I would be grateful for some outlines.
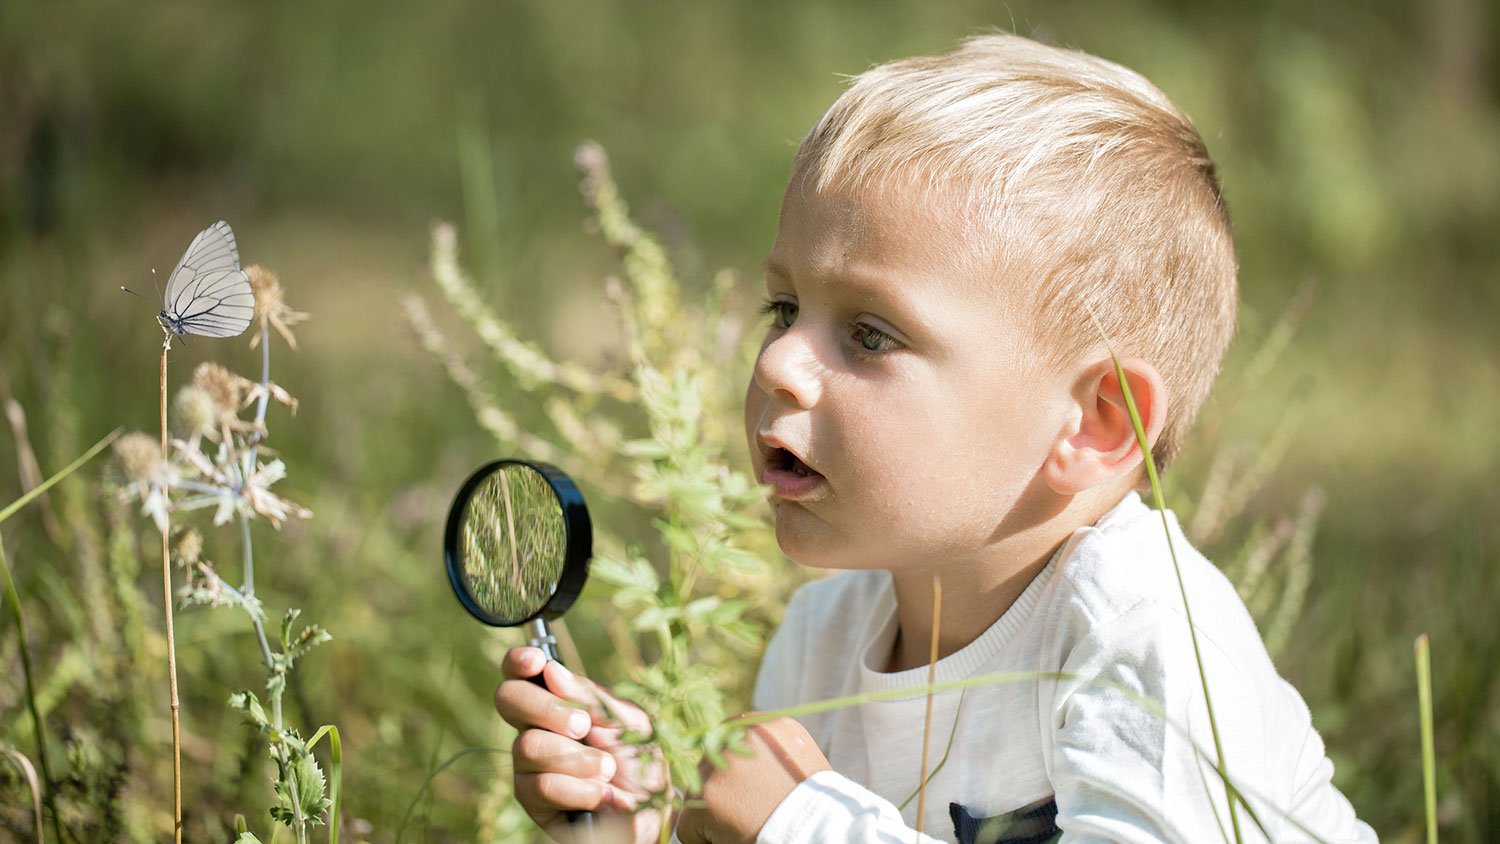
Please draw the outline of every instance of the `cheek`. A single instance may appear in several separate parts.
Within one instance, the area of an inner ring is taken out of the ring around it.
[[[747,386],[743,404],[746,441],[752,460],[757,451],[757,446],[755,440],[755,433],[764,408],[765,398],[764,394],[755,383],[752,377]]]

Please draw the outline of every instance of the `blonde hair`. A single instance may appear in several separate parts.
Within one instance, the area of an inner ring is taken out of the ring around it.
[[[1010,34],[970,38],[950,54],[893,61],[860,74],[805,137],[797,153],[792,176],[822,191],[883,186],[902,176],[949,202],[955,202],[997,265],[996,276],[1018,291],[1036,315],[1036,338],[1046,358],[1061,364],[1085,354],[1103,354],[1102,340],[1089,314],[1096,315],[1117,351],[1151,360],[1167,384],[1169,413],[1153,453],[1163,469],[1175,456],[1214,379],[1235,326],[1237,270],[1230,223],[1207,147],[1187,117],[1144,77],[1124,67],[1077,51],[1050,47]]]

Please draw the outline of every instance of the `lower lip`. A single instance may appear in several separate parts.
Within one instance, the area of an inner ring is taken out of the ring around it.
[[[801,475],[793,471],[767,466],[760,476],[761,483],[771,486],[776,497],[791,500],[796,500],[810,497],[826,483],[826,479],[819,474]]]

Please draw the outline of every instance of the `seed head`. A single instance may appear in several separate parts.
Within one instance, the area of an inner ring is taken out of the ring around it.
[[[212,362],[203,362],[194,370],[192,384],[208,396],[216,413],[221,417],[229,417],[236,416],[242,407],[243,394],[245,379],[230,372],[222,366]]]
[[[277,275],[263,266],[251,265],[245,269],[255,298],[255,318],[261,321],[262,327],[252,338],[250,347],[255,348],[261,340],[267,324],[276,329],[293,349],[297,348],[296,339],[290,328],[309,318],[309,314],[293,310],[285,302],[282,288]]]
[[[205,389],[195,385],[188,385],[179,390],[174,400],[174,413],[175,429],[184,436],[205,435],[212,437],[216,430],[218,412],[215,400]]]
[[[253,292],[255,305],[254,316],[257,320],[265,318],[279,309],[285,307],[282,290],[277,273],[257,264],[244,268]]]
[[[162,462],[160,442],[143,432],[131,432],[119,437],[112,446],[127,480],[132,483],[143,483],[149,480]]]
[[[178,564],[184,567],[190,567],[197,563],[200,559],[203,548],[203,540],[201,535],[196,529],[188,528],[177,532],[174,551]]]

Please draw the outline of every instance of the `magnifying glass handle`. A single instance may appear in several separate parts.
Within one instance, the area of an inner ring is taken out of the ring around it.
[[[527,645],[541,649],[548,661],[561,663],[556,641],[546,620],[538,617],[528,625],[531,635]],[[570,828],[570,840],[579,844],[591,844],[594,840],[594,813],[585,811],[569,811],[564,814]],[[544,677],[540,673],[530,678],[533,683],[546,688]]]
[[[540,649],[548,661],[561,663],[556,640],[551,631],[550,626],[544,618],[537,618],[528,623],[528,631],[530,635],[527,645]],[[538,673],[529,679],[538,685],[546,687],[542,674]]]

